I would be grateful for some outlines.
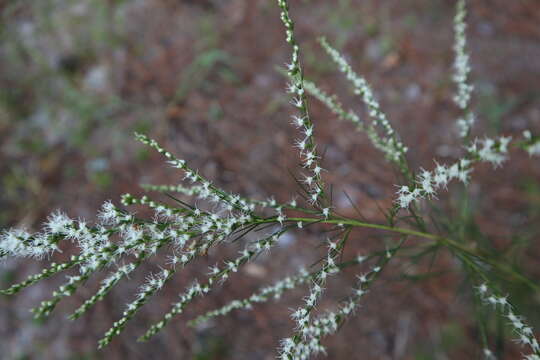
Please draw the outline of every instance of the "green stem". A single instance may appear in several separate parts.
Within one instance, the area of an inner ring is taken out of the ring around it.
[[[488,264],[500,272],[507,274],[523,282],[536,291],[540,291],[540,286],[536,284],[524,276],[518,273],[506,264],[501,264],[493,260],[474,250],[470,249],[451,239],[438,235],[405,228],[395,227],[379,224],[363,222],[354,219],[336,218],[330,218],[326,219],[316,218],[290,217],[285,221],[290,222],[314,223],[333,224],[339,224],[367,228],[383,230],[406,235],[429,239],[447,246],[454,251],[456,250],[478,259],[484,263]],[[267,223],[276,222],[275,218],[256,220],[260,223]]]

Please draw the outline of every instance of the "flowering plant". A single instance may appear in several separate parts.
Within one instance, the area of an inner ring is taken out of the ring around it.
[[[422,252],[427,246],[444,247],[458,260],[473,285],[473,293],[479,304],[492,308],[507,321],[518,342],[528,348],[523,359],[540,360],[540,347],[532,329],[497,283],[497,276],[511,277],[538,291],[539,287],[524,275],[450,234],[437,234],[429,230],[429,210],[440,192],[448,188],[454,180],[468,185],[476,164],[484,162],[498,168],[506,161],[512,148],[524,150],[531,156],[540,155],[540,139],[527,130],[519,140],[508,136],[473,138],[473,128],[476,117],[470,105],[473,88],[469,81],[470,63],[466,48],[465,0],[458,0],[454,22],[455,42],[454,82],[457,90],[453,100],[463,115],[455,122],[465,153],[452,164],[435,163],[432,170],[413,170],[407,160],[408,148],[402,141],[384,112],[368,82],[354,71],[343,55],[324,38],[319,39],[321,46],[351,84],[367,110],[367,121],[351,110],[346,111],[337,97],[324,92],[313,82],[306,80],[301,61],[301,54],[287,0],[278,0],[287,41],[293,51],[286,69],[289,84],[287,88],[295,113],[291,122],[299,131],[295,145],[300,155],[302,177],[299,181],[302,198],[283,202],[247,198],[220,188],[146,135],[136,134],[137,140],[159,152],[171,166],[183,172],[185,181],[191,185],[142,185],[147,191],[178,193],[195,197],[207,203],[205,207],[178,201],[173,205],[145,196],[122,195],[123,208],[108,201],[103,205],[94,224],[70,218],[62,212],[52,213],[41,232],[33,233],[17,229],[5,230],[0,237],[0,256],[44,258],[61,249],[66,241],[74,242],[81,251],[63,263],[52,262],[39,273],[2,291],[5,295],[15,294],[40,281],[73,268],[80,270],[77,275],[67,277],[66,281],[33,311],[37,318],[48,316],[63,298],[70,296],[97,272],[109,271],[97,291],[69,316],[73,319],[80,317],[162,248],[170,249],[166,267],[149,275],[123,313],[99,342],[99,347],[107,346],[126,326],[139,310],[183,268],[212,249],[246,237],[250,233],[260,230],[254,242],[247,242],[237,257],[211,267],[204,282],[195,282],[179,294],[179,298],[161,319],[149,327],[139,340],[148,340],[160,331],[198,297],[205,296],[248,263],[263,253],[272,251],[285,234],[316,224],[330,225],[337,235],[324,241],[327,255],[312,269],[301,269],[295,274],[262,288],[248,298],[235,300],[220,308],[203,314],[189,323],[195,325],[240,308],[248,309],[256,304],[280,297],[286,291],[308,283],[309,289],[302,302],[291,314],[295,326],[291,335],[283,340],[278,351],[281,359],[305,359],[324,351],[323,338],[337,332],[341,325],[352,317],[371,285],[414,237],[425,239],[421,246],[407,246],[407,253]],[[312,96],[327,106],[338,118],[352,122],[360,132],[365,132],[372,143],[400,173],[400,180],[392,206],[386,210],[387,224],[382,224],[341,216],[333,203],[315,136],[316,132],[309,111],[308,96]],[[324,295],[326,284],[345,268],[352,268],[366,263],[369,270],[359,273],[348,297],[335,310],[317,315],[317,308]],[[394,234],[394,241],[385,248],[365,256],[354,255],[350,260],[342,261],[346,244],[354,228],[369,228]],[[139,217],[125,209],[133,205],[147,206],[155,213],[153,218]],[[494,357],[484,324],[480,323],[483,354],[488,358]]]

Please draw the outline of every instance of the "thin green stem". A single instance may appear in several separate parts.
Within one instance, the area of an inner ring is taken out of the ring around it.
[[[499,263],[477,251],[466,247],[454,240],[438,235],[406,228],[395,227],[379,224],[364,222],[352,219],[340,218],[330,218],[326,219],[316,218],[291,217],[286,220],[288,222],[300,222],[308,224],[312,223],[333,224],[350,225],[348,226],[376,229],[388,231],[405,235],[414,236],[435,241],[448,247],[452,250],[461,252],[477,259],[499,271],[515,278],[523,282],[536,291],[540,291],[540,286],[536,284],[524,276],[514,270],[508,265]],[[259,223],[267,223],[276,222],[275,218],[255,220]]]

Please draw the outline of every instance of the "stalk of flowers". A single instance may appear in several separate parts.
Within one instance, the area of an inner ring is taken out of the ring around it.
[[[205,213],[196,209],[190,212],[201,220],[198,225],[201,236],[211,231],[216,231],[213,235],[204,237],[206,241],[198,244],[198,248],[190,250],[179,257],[174,256],[172,262],[175,266],[178,262],[184,266],[190,262],[200,253],[205,251],[215,243],[222,241],[233,232],[236,224],[242,225],[246,221],[240,216],[236,222],[234,217],[230,217],[226,220],[221,219],[215,214]],[[107,345],[111,341],[113,337],[121,332],[127,323],[148,300],[171,279],[175,272],[176,266],[169,270],[164,270],[162,275],[157,277],[160,281],[152,280],[142,287],[140,292],[135,300],[129,305],[122,318],[113,324],[105,336],[99,343],[100,348]],[[147,197],[138,199],[128,194],[123,196],[123,202],[128,205],[135,204],[140,204],[147,205],[169,216],[173,216],[172,209],[162,204],[155,202]],[[245,249],[241,257],[227,264],[228,268],[224,271],[219,273],[220,278],[225,279],[230,271],[236,271],[234,266],[239,266],[253,257],[257,252]],[[275,234],[273,237],[258,242],[256,246],[258,252],[268,249],[279,236]],[[197,225],[195,222],[191,221],[188,227]],[[210,285],[213,281],[215,277],[210,277]]]
[[[338,242],[328,241],[328,250],[326,258],[321,266],[321,268],[313,278],[313,282],[308,295],[304,300],[304,305],[299,307],[296,311],[293,312],[292,317],[296,324],[295,334],[290,338],[282,340],[282,344],[288,344],[290,340],[294,344],[301,344],[307,338],[310,326],[310,317],[323,293],[325,284],[329,275],[337,274],[340,270],[336,263],[336,259],[340,254],[347,239],[350,233],[350,227],[346,231],[342,239]],[[289,346],[282,348],[282,354],[290,355],[294,359],[293,353],[289,352]],[[302,347],[302,345],[297,346]]]
[[[249,297],[244,299],[234,300],[222,307],[208,312],[187,323],[191,326],[195,326],[218,316],[224,316],[234,310],[240,309],[251,310],[254,304],[267,302],[272,298],[275,300],[279,300],[285,292],[296,288],[301,285],[313,280],[321,272],[319,270],[309,273],[304,269],[301,269],[295,276],[288,276],[278,281],[272,285],[264,287]],[[341,269],[345,267],[354,266],[362,263],[380,254],[374,253],[368,256],[357,256],[354,260],[336,264],[337,267]]]
[[[209,311],[193,320],[188,323],[191,326],[195,326],[218,316],[224,316],[234,310],[241,309],[252,309],[253,305],[257,303],[262,303],[266,302],[272,298],[276,300],[280,299],[285,292],[305,283],[311,278],[311,274],[304,269],[301,269],[298,274],[292,276],[288,276],[272,285],[263,288],[249,297],[241,300],[233,300],[221,308]]]
[[[177,221],[183,223],[185,222],[190,223],[192,219],[188,217],[194,215],[194,210],[190,207],[187,208],[183,207],[174,207],[164,203],[150,199],[149,197],[145,195],[139,198],[135,198],[132,194],[126,193],[121,196],[121,203],[125,206],[138,205],[142,205],[147,206],[155,212],[156,217],[160,218],[162,217],[170,220]],[[181,205],[185,206],[184,204]]]
[[[446,186],[447,182],[453,178],[457,178],[466,184],[474,160],[491,162],[495,166],[499,166],[506,158],[506,148],[510,139],[502,136],[499,140],[500,150],[495,146],[497,141],[492,139],[474,140],[467,150],[467,157],[448,168],[444,168],[438,165],[434,173],[423,170],[416,181],[422,186],[410,188],[403,185],[398,192],[399,196],[398,201],[400,207],[405,208],[416,199],[434,195],[434,187]],[[457,124],[460,135],[464,139],[468,136],[475,121],[474,113],[468,109],[474,85],[468,84],[468,76],[470,72],[470,58],[466,51],[466,9],[464,0],[459,0],[456,5],[456,14],[454,20],[454,30],[455,38],[454,49],[455,55],[453,79],[457,86],[457,92],[453,99],[460,109],[466,112],[465,116],[458,119]],[[527,144],[522,147],[531,155],[540,153],[540,140],[532,141],[532,136],[529,130],[525,130],[523,134]],[[476,145],[482,146],[479,150]]]
[[[216,243],[222,241],[234,231],[236,225],[243,225],[246,221],[245,214],[238,217],[231,216],[227,219],[220,218],[217,214],[202,212],[197,209],[191,210],[187,210],[189,221],[185,221],[186,216],[180,217],[181,221],[186,224],[183,230],[188,230],[193,226],[197,226],[200,236],[205,235],[204,241],[196,245],[195,249],[192,249],[186,252],[179,257],[174,256],[172,262],[174,266],[179,262],[183,266],[195,259],[198,253],[203,253],[211,246]],[[163,270],[162,275],[152,279],[146,284],[141,289],[135,300],[129,305],[122,318],[113,324],[105,336],[99,343],[100,348],[107,345],[111,341],[113,337],[121,332],[127,323],[148,300],[171,279],[176,270],[176,266],[169,270]],[[146,197],[138,199],[126,193],[122,200],[127,205],[138,204],[147,205],[154,209],[159,213],[168,217],[175,216],[175,209],[169,207],[163,204],[158,203]],[[186,215],[186,211],[182,211],[182,215]],[[185,240],[186,233],[181,237]],[[196,222],[195,218],[201,220]],[[154,279],[160,279],[158,282]]]
[[[90,268],[79,275],[71,276],[67,276],[68,281],[61,285],[57,290],[52,292],[52,298],[48,300],[42,301],[38,307],[31,309],[31,311],[36,319],[43,318],[49,316],[59,302],[65,297],[71,296],[81,284],[85,282],[93,273],[108,262],[107,260],[102,260],[96,264],[95,268]]]
[[[203,253],[213,244],[222,242],[235,231],[236,227],[239,227],[246,222],[245,215],[221,217],[214,213],[206,212],[186,204],[187,208],[177,208],[152,200],[147,195],[137,199],[130,194],[124,194],[122,197],[122,203],[127,206],[136,204],[141,205],[145,205],[154,210],[157,218],[164,218],[169,221],[165,230],[168,237],[168,242],[172,243],[176,249],[182,251],[185,247],[189,240],[199,237],[202,237],[193,248],[193,245],[187,255],[183,255],[182,262],[184,264],[193,259],[197,253]],[[151,233],[158,238],[162,237],[163,232],[156,228],[156,224],[151,224],[147,226]]]
[[[107,331],[102,339],[98,342],[99,348],[101,348],[109,344],[115,336],[120,334],[126,326],[128,321],[132,319],[141,308],[169,281],[171,280],[177,271],[177,264],[184,266],[197,257],[197,250],[190,250],[180,256],[174,256],[171,261],[172,267],[169,269],[164,269],[156,275],[153,275],[148,278],[146,283],[140,287],[139,292],[136,296],[135,300],[129,303],[121,318],[118,321],[114,322],[112,327]]]
[[[161,231],[161,236],[156,240],[155,235],[151,236],[145,235],[145,231],[137,228],[132,225],[124,229],[122,237],[124,241],[117,245],[111,246],[109,245],[101,249],[90,257],[81,267],[80,275],[68,276],[68,281],[59,287],[58,290],[53,292],[53,297],[49,300],[43,301],[40,306],[32,310],[36,318],[47,317],[55,307],[64,297],[71,296],[77,289],[81,285],[87,280],[96,272],[115,262],[120,257],[133,251],[138,252],[147,250],[151,253],[155,253],[159,247],[170,239]],[[110,251],[103,251],[107,249]]]
[[[136,133],[136,138],[143,143],[153,148],[168,159],[169,164],[175,168],[182,169],[185,173],[184,179],[188,179],[193,183],[200,183],[204,191],[198,195],[211,200],[217,203],[224,203],[226,208],[230,210],[235,209],[247,214],[252,214],[254,209],[253,206],[247,203],[240,203],[240,197],[229,193],[223,190],[218,188],[187,165],[185,160],[179,159],[174,156],[159,145],[155,140],[151,139],[145,135]]]
[[[92,297],[88,299],[68,317],[72,320],[74,320],[80,317],[99,301],[103,300],[106,295],[124,278],[134,271],[147,259],[161,247],[170,241],[170,237],[165,237],[158,240],[157,244],[149,244],[150,250],[144,250],[137,254],[135,261],[126,265],[123,265],[102,281],[99,289]]]
[[[361,121],[359,115],[351,110],[345,111],[342,106],[336,95],[330,96],[316,86],[314,82],[305,81],[305,87],[308,92],[328,107],[330,111],[337,115],[340,120],[347,120],[352,122],[360,132],[365,132],[374,147],[383,153],[389,161],[393,162],[399,167],[403,167],[403,162],[404,158],[402,157],[389,156],[389,154],[394,153],[394,151],[389,151],[388,142],[380,137],[373,123],[365,124]]]
[[[41,258],[57,250],[57,238],[46,233],[33,235],[21,229],[11,229],[3,232],[0,236],[0,258],[8,256],[17,257],[24,257]]]
[[[200,254],[205,253],[207,249],[227,236],[229,232],[221,236],[205,236],[204,241],[197,243],[193,243],[188,250],[184,252],[179,256],[174,255],[171,259],[172,268],[165,269],[159,274],[148,279],[147,283],[142,286],[134,301],[129,304],[123,314],[122,318],[115,322],[111,328],[106,332],[104,337],[99,342],[99,347],[101,348],[107,345],[112,341],[113,337],[121,333],[127,324],[135,315],[150,299],[154,295],[169,281],[173,278],[177,270],[178,263],[183,267],[195,259]],[[207,230],[200,230],[200,236],[211,230],[210,228]],[[137,201],[133,197],[130,201]]]
[[[459,135],[462,139],[466,139],[468,137],[475,122],[476,121],[474,113],[472,111],[468,111],[463,117],[458,118],[457,122],[456,120],[456,124],[458,131]]]
[[[171,232],[179,248],[182,248],[186,241],[190,239],[192,235],[197,234],[196,227],[200,226],[206,217],[212,218],[217,217],[216,223],[221,218],[216,215],[212,217],[214,214],[202,211],[200,209],[191,207],[185,208],[174,207],[151,199],[147,195],[137,198],[128,193],[129,194],[123,194],[121,201],[124,206],[141,205],[148,206],[149,208],[154,210],[156,219],[164,219],[179,229],[182,233],[177,235],[173,232]]]
[[[305,90],[313,96],[322,103],[341,120],[345,120],[350,121],[355,124],[359,131],[365,131],[364,123],[360,119],[360,118],[353,110],[345,111],[342,104],[338,99],[336,95],[330,95],[322,90],[313,82],[305,80],[304,82]]]
[[[174,267],[170,269],[163,269],[160,273],[149,275],[145,284],[141,286],[135,300],[128,305],[122,316],[118,321],[114,322],[112,327],[107,331],[102,339],[98,343],[99,348],[102,348],[107,345],[112,341],[113,337],[120,334],[126,326],[128,321],[132,319],[139,309],[148,302],[150,298],[164,286],[173,276],[176,268]]]
[[[508,297],[498,294],[486,281],[477,287],[477,292],[485,304],[489,305],[500,312],[501,315],[509,321],[508,323],[516,337],[516,342],[529,348],[532,354],[522,356],[524,360],[536,360],[540,359],[540,345],[534,334],[533,329],[526,323],[524,318],[516,313],[514,309],[515,308],[508,299]]]
[[[324,197],[324,185],[321,174],[323,170],[319,163],[320,156],[318,155],[314,138],[314,126],[310,118],[304,84],[304,76],[299,57],[300,53],[300,49],[294,34],[294,23],[289,14],[289,8],[287,0],[277,0],[279,8],[281,9],[281,19],[285,27],[286,35],[286,42],[292,46],[292,58],[290,64],[287,65],[287,70],[290,81],[288,91],[293,95],[292,104],[298,111],[300,115],[293,116],[293,124],[300,129],[304,138],[297,140],[296,146],[298,147],[302,158],[303,165],[309,172],[304,181],[310,190],[309,199],[312,204],[319,204]]]
[[[467,40],[466,35],[466,5],[464,0],[459,0],[456,4],[456,13],[454,19],[454,52],[455,56],[453,65],[454,71],[452,79],[456,85],[457,89],[453,99],[457,106],[463,111],[464,115],[457,120],[456,123],[460,137],[465,140],[468,137],[475,122],[475,115],[469,108],[472,93],[474,89],[473,85],[468,83],[468,77],[471,70],[470,63],[470,58],[466,51]]]
[[[397,192],[398,196],[396,203],[402,208],[408,208],[412,202],[429,197],[434,197],[440,188],[446,188],[450,181],[456,179],[467,185],[474,164],[478,162],[486,162],[491,163],[494,167],[498,167],[507,159],[508,147],[512,138],[502,136],[495,139],[487,138],[473,140],[466,149],[467,153],[465,157],[448,166],[437,164],[435,169],[431,171],[422,169],[420,173],[416,178],[416,183],[412,186],[404,185],[400,187]]]
[[[236,195],[240,204],[247,204],[254,209],[255,205],[263,209],[277,209],[279,208],[293,210],[298,210],[310,214],[317,214],[321,212],[315,211],[311,209],[307,209],[299,206],[295,198],[291,199],[289,202],[283,203],[278,202],[273,197],[263,200],[250,199]],[[200,195],[205,193],[204,187],[200,185],[195,185],[188,187],[181,185],[162,185],[142,184],[141,187],[147,191],[154,191],[164,193],[174,193],[174,192],[190,196],[196,196],[204,200],[208,198],[201,196]]]
[[[478,329],[478,337],[482,344],[482,355],[485,360],[496,360],[496,356],[490,348],[488,336],[488,319],[484,311],[485,310],[484,301],[477,291],[472,291],[472,295],[474,307],[474,311]],[[477,265],[472,262],[470,258],[466,256],[458,255],[462,262],[462,264],[467,273],[468,278],[472,279],[477,278],[479,273],[483,274],[477,269]]]
[[[466,51],[467,40],[466,37],[466,21],[465,23],[466,13],[465,0],[459,0],[456,4],[456,13],[454,19],[454,26],[455,42],[453,47],[455,54],[453,79],[457,87],[457,92],[454,97],[454,100],[460,109],[466,110],[470,102],[472,92],[474,88],[471,84],[468,83],[468,76],[471,70],[470,63],[470,58]]]
[[[10,287],[6,289],[0,290],[0,293],[6,295],[13,295],[19,292],[25,288],[30,286],[42,280],[50,277],[58,273],[69,269],[81,263],[82,261],[82,257],[74,255],[70,259],[69,261],[59,264],[54,262],[47,268],[43,269],[40,273],[29,276],[27,279],[19,283],[11,285]]]
[[[31,234],[23,230],[15,229],[3,232],[0,238],[0,253],[3,255],[8,255],[16,257],[35,257],[40,258],[53,252],[58,250],[57,244],[62,240],[68,237],[76,238],[80,240],[84,240],[91,239],[93,234],[94,230],[87,228],[84,222],[77,222],[69,218],[61,212],[57,211],[48,217],[47,221],[44,225],[44,229],[41,233]]]
[[[329,95],[322,90],[313,82],[305,80],[304,83],[305,90],[325,105],[333,113],[338,116],[338,119],[343,120],[351,121],[360,132],[365,132],[372,143],[375,147],[386,155],[388,155],[388,143],[379,136],[375,127],[373,124],[365,124],[360,119],[359,115],[352,110],[345,111],[341,103],[338,99],[337,95]],[[395,158],[391,156],[386,156],[387,159],[395,163],[399,166],[402,166],[401,162],[403,158]]]
[[[0,293],[8,295],[12,295],[19,292],[25,288],[30,286],[36,283],[41,280],[48,278],[60,272],[70,269],[75,266],[80,265],[90,260],[92,256],[87,254],[85,255],[75,255],[71,256],[70,260],[66,262],[58,264],[54,262],[50,265],[50,267],[42,270],[39,274],[35,274],[30,276],[25,280],[19,283],[12,285],[8,289],[0,290]]]
[[[223,282],[227,280],[231,274],[237,272],[242,265],[256,257],[260,254],[271,249],[272,246],[276,244],[280,236],[290,229],[290,227],[284,227],[270,235],[259,240],[254,244],[247,247],[240,253],[241,255],[234,260],[228,261],[220,268],[215,266],[210,269],[210,275],[206,283],[202,285],[196,283],[189,288],[184,293],[180,295],[180,300],[173,305],[169,312],[165,314],[161,320],[150,327],[145,334],[140,337],[138,341],[146,341],[163,329],[175,316],[181,314],[186,306],[198,295],[204,295],[210,292],[216,282]]]
[[[164,216],[169,219],[172,218],[173,223],[179,224],[181,232],[172,234],[175,239],[174,243],[179,250],[185,245],[186,241],[198,234],[204,239],[201,244],[205,249],[201,248],[199,252],[203,252],[212,245],[221,243],[230,237],[234,233],[248,229],[253,226],[249,218],[244,214],[237,216],[231,213],[226,217],[222,217],[215,213],[203,211],[197,208],[179,209],[155,201],[150,199],[146,196],[140,198],[136,198],[129,194],[125,194],[122,198],[123,203],[127,205],[139,204],[140,205],[146,205],[156,210],[157,216]],[[177,216],[176,212],[180,212],[182,216]]]
[[[177,246],[181,248],[191,236],[188,232],[182,232],[189,229],[185,221],[174,223],[183,225],[179,230],[174,228],[169,224],[158,224],[152,223],[134,224],[137,220],[132,216],[122,212],[107,201],[99,215],[103,225],[113,225],[113,230],[101,227],[100,236],[92,235],[89,240],[87,226],[80,225],[77,229],[72,228],[68,233],[69,238],[78,239],[81,252],[81,274],[76,276],[69,276],[67,282],[59,287],[58,291],[53,292],[53,298],[44,302],[37,308],[32,310],[36,317],[48,316],[62,298],[71,295],[95,272],[113,263],[122,256],[132,254],[139,256],[142,253],[155,254],[160,247],[174,239]],[[76,316],[81,314],[109,291],[112,286],[105,286],[100,289],[99,293],[79,309]],[[113,232],[119,232],[121,240],[119,243],[112,243],[108,241]],[[119,279],[128,274],[124,271],[119,271],[113,277]],[[114,285],[117,281],[106,284]]]
[[[348,318],[353,314],[355,309],[359,306],[359,302],[366,293],[373,282],[379,275],[401,246],[401,244],[396,247],[386,251],[379,262],[371,270],[364,274],[358,276],[358,284],[353,290],[349,298],[335,311],[330,311],[315,320],[307,326],[304,335],[300,340],[298,337],[288,338],[283,340],[281,345],[279,358],[285,360],[303,360],[308,359],[313,355],[325,352],[325,348],[321,343],[322,338],[335,333]],[[360,263],[367,259],[361,256],[357,261]]]
[[[508,295],[502,296],[500,292],[495,290],[495,286],[485,273],[485,271],[475,260],[468,255],[464,254],[457,254],[459,258],[471,277],[483,281],[480,285],[474,287],[473,295],[477,306],[482,306],[486,305],[494,308],[498,315],[510,320],[510,326],[517,337],[516,342],[531,348],[533,354],[523,355],[523,360],[536,360],[540,359],[540,346],[531,327],[526,324],[523,317],[516,314],[513,306],[508,299]],[[484,346],[483,352],[486,359],[495,359],[494,355],[488,347],[485,332],[485,326],[480,320],[480,330]]]
[[[473,291],[475,311],[477,319],[477,323],[479,335],[483,346],[482,351],[483,358],[486,360],[496,360],[496,357],[489,345],[488,339],[487,326],[487,319],[482,316],[480,307],[482,306],[483,299],[478,295],[476,291]],[[474,276],[474,271],[470,275]]]
[[[106,242],[105,239],[118,231],[118,229],[108,229],[102,222],[94,227],[88,227],[85,221],[74,221],[61,212],[57,212],[52,214],[45,223],[44,230],[40,233],[31,235],[26,233],[25,238],[27,240],[37,238],[48,238],[47,243],[54,244],[53,246],[47,246],[47,252],[53,251],[58,249],[57,245],[61,240],[70,239],[77,242],[81,250],[79,255],[72,256],[70,260],[61,264],[52,263],[48,269],[44,269],[40,274],[36,274],[31,276],[21,283],[15,284],[2,292],[6,294],[14,294],[31,285],[41,280],[73,267],[77,265],[81,266],[81,272],[86,264],[94,261],[96,255],[95,251],[100,250]],[[101,214],[107,211],[111,217],[114,212],[114,216],[119,224],[124,224],[132,220],[130,216],[122,213],[111,204],[107,202],[103,205]],[[110,244],[103,248],[104,253],[109,253],[115,250],[115,245]],[[40,246],[39,250],[31,250],[34,255],[37,251],[41,252],[44,248]],[[24,251],[28,251],[28,242],[26,247]],[[22,240],[16,239],[16,241],[24,241]]]
[[[354,72],[352,68],[345,59],[337,50],[330,46],[324,37],[319,40],[321,45],[334,62],[338,65],[339,69],[353,85],[355,94],[360,95],[364,104],[366,105],[369,115],[372,120],[372,130],[367,132],[370,138],[377,148],[384,152],[388,159],[401,165],[400,167],[405,167],[406,163],[405,155],[408,149],[402,142],[398,140],[397,135],[387,118],[386,114],[381,110],[379,102],[376,99],[371,88],[365,79]],[[381,128],[385,135],[383,137],[379,136],[375,130],[377,128]]]
[[[181,185],[154,185],[144,184],[140,186],[147,191],[154,191],[166,193],[175,192],[190,196],[195,196],[203,200],[212,200],[208,185],[193,185],[189,187]],[[257,201],[249,199],[242,198],[237,195],[232,195],[230,199],[234,198],[233,202],[236,203],[245,208],[250,208],[252,212],[255,210],[255,206],[267,207],[269,204],[269,202],[263,201]],[[228,207],[229,210],[233,210],[231,204]]]
[[[142,262],[147,256],[147,252],[143,252],[137,256],[137,260],[134,262],[120,267],[114,272],[109,276],[102,281],[99,289],[92,297],[88,299],[71,314],[68,318],[72,320],[78,319],[80,317],[99,301],[103,300],[104,298],[117,283],[125,277],[126,277],[136,269]]]

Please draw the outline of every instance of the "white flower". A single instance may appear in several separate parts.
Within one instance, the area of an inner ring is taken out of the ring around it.
[[[67,234],[69,230],[69,227],[73,224],[73,220],[67,217],[64,213],[58,211],[49,216],[46,226],[52,234],[56,234],[60,233]]]
[[[486,138],[478,141],[479,147],[477,154],[482,161],[490,162],[496,167],[501,166],[502,162],[506,160],[507,146],[511,138],[509,137],[500,137],[498,141],[499,142],[498,147],[496,141],[490,138]]]
[[[400,207],[403,208],[408,208],[411,203],[420,197],[420,189],[417,188],[412,191],[409,190],[408,186],[402,186],[398,191],[398,197],[397,201]]]
[[[311,186],[313,184],[314,180],[315,179],[311,176],[305,176],[305,179],[302,181],[309,186]]]
[[[326,218],[328,218],[328,217],[330,213],[330,208],[324,208],[322,211],[322,215]]]
[[[299,128],[303,126],[305,122],[305,118],[304,117],[296,116],[297,115],[293,116],[293,125],[294,125]]]
[[[427,196],[432,195],[436,192],[433,186],[433,179],[432,175],[429,171],[425,170],[422,169],[422,171],[419,177],[419,183],[422,188],[422,189]]]
[[[98,215],[99,218],[103,223],[108,224],[112,224],[117,222],[119,214],[118,213],[115,206],[113,205],[111,201],[106,201],[102,206],[101,210]]]

